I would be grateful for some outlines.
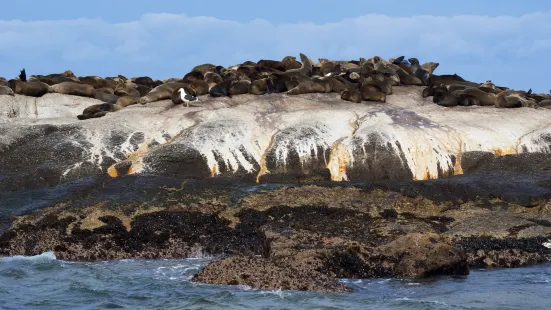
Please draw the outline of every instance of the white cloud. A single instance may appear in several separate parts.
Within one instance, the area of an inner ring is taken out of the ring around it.
[[[534,71],[540,68],[550,68],[551,62],[547,56],[551,51],[551,13],[537,13],[516,17],[458,16],[448,17],[434,16],[392,17],[381,15],[367,15],[326,24],[301,23],[276,25],[261,19],[243,23],[203,16],[199,17],[163,13],[143,15],[139,20],[126,23],[112,24],[98,19],[87,19],[52,21],[0,21],[0,75],[10,77],[24,66],[29,73],[45,74],[70,69],[79,75],[94,75],[109,76],[120,74],[131,76],[149,75],[155,78],[181,77],[195,65],[208,62],[228,66],[248,60],[277,59],[303,52],[313,59],[320,57],[334,59],[356,59],[378,55],[386,58],[401,55],[419,58],[422,62],[431,61],[441,62],[437,73],[457,73],[467,78],[479,81],[491,79],[498,84],[518,88],[546,91],[550,88],[544,74]]]

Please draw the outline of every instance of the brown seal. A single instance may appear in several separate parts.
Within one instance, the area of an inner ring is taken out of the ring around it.
[[[230,95],[239,95],[248,93],[251,83],[249,80],[237,80],[232,83],[230,88],[229,91]]]
[[[117,105],[121,107],[128,107],[126,106],[137,104],[137,103],[140,98],[141,97],[129,96],[122,96],[124,97],[120,97],[116,102]]]
[[[95,88],[95,89],[107,87],[109,86],[108,82],[104,79],[100,77],[96,76],[84,76],[78,78],[81,83],[84,84],[89,85]]]
[[[284,72],[287,73],[299,73],[307,76],[311,76],[312,74],[312,69],[314,65],[312,61],[305,55],[301,53],[300,52],[300,56],[302,64],[300,68],[296,69],[291,69],[287,71]]]
[[[41,82],[45,83],[49,85],[53,85],[58,84],[64,82],[70,82],[81,83],[72,72],[68,70],[63,73],[59,74],[39,75],[35,75],[30,77],[29,82],[31,79],[35,79]]]
[[[459,105],[459,100],[457,96],[455,96],[448,92],[448,90],[444,87],[440,87],[435,89],[435,93],[432,101],[438,105],[446,107],[453,107]]]
[[[108,103],[104,103],[102,104],[98,104],[90,106],[84,109],[82,114],[76,117],[80,120],[84,120],[92,118],[97,118],[105,116],[108,112],[114,112],[118,111],[122,108],[121,107],[115,104]]]
[[[263,95],[267,93],[272,93],[273,85],[271,84],[271,80],[268,78],[264,78],[262,79],[258,79],[251,82],[248,93],[255,95]]]
[[[357,89],[351,88],[349,89],[345,89],[341,92],[341,96],[340,94],[342,100],[349,101],[355,103],[360,103],[362,100],[362,96],[359,90]]]
[[[302,64],[296,60],[296,57],[292,56],[287,56],[283,58],[284,59],[280,62],[279,66],[282,70],[283,71],[287,71],[293,69],[300,69],[302,66]]]
[[[425,64],[421,65],[421,68],[425,70],[431,74],[432,74],[439,65],[439,63],[435,62],[429,62],[427,63],[423,63]]]
[[[209,89],[215,85],[223,81],[223,78],[219,75],[213,72],[208,72],[204,74],[204,81],[209,85]]]
[[[197,71],[203,73],[203,74],[207,72],[208,71],[214,70],[216,67],[215,65],[206,63],[208,64],[206,64],[199,65],[195,67],[190,71]]]
[[[540,101],[538,104],[538,105],[540,108],[551,109],[551,99],[547,99]]]
[[[459,90],[455,91],[451,94],[461,100],[466,97],[471,97],[476,99],[477,105],[486,106],[495,106],[496,102],[496,95],[489,93],[483,91],[477,88],[469,87],[463,90]]]
[[[132,83],[124,82],[126,83],[119,83],[115,89],[115,95],[120,96],[130,96],[139,97],[140,95],[139,91],[133,86],[138,86]]]
[[[12,89],[6,86],[0,85],[0,95],[8,95],[13,96],[15,95]]]
[[[186,82],[190,82],[200,80],[204,80],[204,73],[199,71],[192,71],[188,73],[182,78],[182,81]]]
[[[310,93],[328,93],[332,91],[332,86],[330,82],[326,80],[317,79],[317,80],[302,81],[295,87],[291,89],[286,93],[289,95],[294,95]]]
[[[193,80],[195,81],[190,81],[184,82],[184,84],[193,89],[196,95],[197,96],[204,95],[208,94],[211,87],[209,85],[206,81],[200,80]]]
[[[161,83],[154,81],[152,78],[145,76],[141,77],[136,77],[129,79],[133,82],[138,85],[142,85],[147,87],[151,89],[156,87],[163,83]]]
[[[385,93],[380,91],[375,87],[371,85],[362,85],[359,91],[361,95],[362,100],[369,101],[380,102],[385,103],[386,101],[386,95]]]
[[[94,90],[93,97],[94,98],[99,100],[103,102],[115,104],[120,97],[112,93],[103,91],[103,90],[107,89],[111,90],[108,88],[101,88],[103,89],[98,89]]]
[[[363,80],[362,86],[364,85],[368,85],[376,87],[380,91],[386,94],[387,95],[391,95],[392,93],[392,85],[390,80],[388,79],[374,79],[371,77],[369,77]]]
[[[39,81],[35,81],[23,82],[19,81],[16,85],[15,93],[28,96],[36,97],[40,97],[48,93],[49,89],[49,85],[45,83]]]
[[[496,100],[495,107],[498,108],[512,108],[527,107],[531,107],[535,108],[540,106],[536,101],[526,97],[523,93],[516,91],[506,90],[501,92],[496,96]]]
[[[150,92],[146,95],[142,97],[138,100],[138,103],[145,104],[162,100],[171,99],[172,93],[177,89],[182,88],[188,84],[180,82],[181,83],[166,83],[159,86],[155,88]]]
[[[84,84],[80,84],[72,82],[64,82],[49,86],[49,93],[58,93],[68,95],[80,96],[85,97],[94,97],[94,87],[90,85]]]

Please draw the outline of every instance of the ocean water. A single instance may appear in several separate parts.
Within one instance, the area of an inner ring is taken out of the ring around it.
[[[263,291],[241,286],[219,286],[193,283],[188,280],[210,260],[206,258],[173,260],[130,260],[87,262],[73,262],[57,260],[51,251],[37,256],[27,257],[18,256],[0,258],[0,309],[7,309],[551,309],[551,264],[512,269],[473,270],[468,277],[441,277],[428,280],[373,279],[341,279],[353,288],[353,292],[325,294],[291,291]]]

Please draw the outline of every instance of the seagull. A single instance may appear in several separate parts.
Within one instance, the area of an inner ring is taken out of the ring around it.
[[[546,242],[542,244],[544,247],[551,249],[551,242]],[[549,239],[548,241],[550,241]]]
[[[188,93],[184,88],[180,88],[178,91],[180,94],[180,98],[181,98],[183,102],[185,102],[187,107],[189,108],[189,102],[196,101],[200,101],[198,98]]]

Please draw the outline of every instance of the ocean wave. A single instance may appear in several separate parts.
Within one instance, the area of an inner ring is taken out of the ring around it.
[[[34,263],[44,263],[53,261],[57,260],[57,259],[53,251],[47,251],[49,252],[45,252],[38,255],[31,256],[27,256],[19,255],[7,257],[0,257],[0,263],[5,263],[21,261],[26,261]]]

